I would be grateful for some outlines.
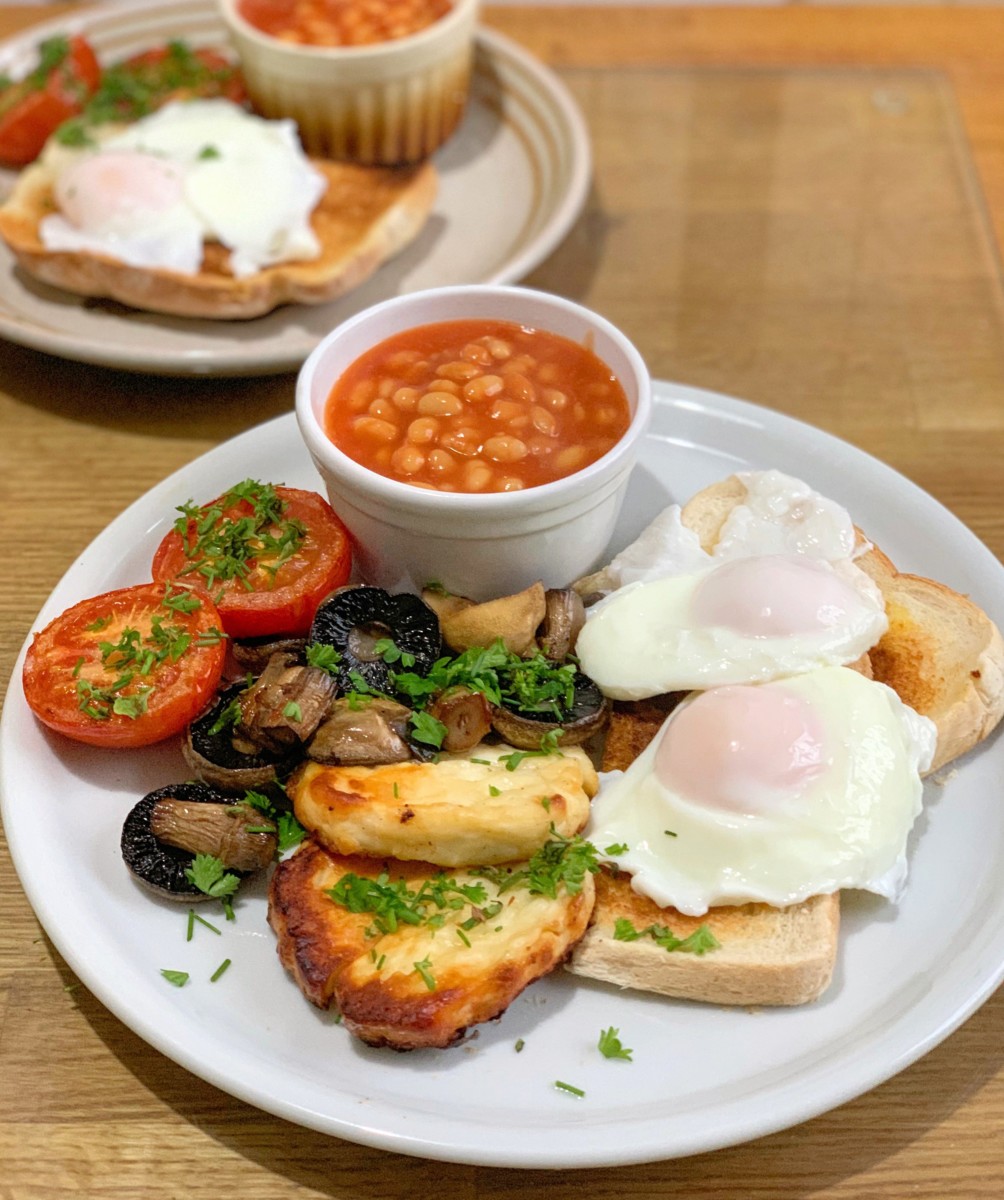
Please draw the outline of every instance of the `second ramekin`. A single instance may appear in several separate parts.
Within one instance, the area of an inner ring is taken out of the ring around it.
[[[296,122],[306,151],[316,156],[371,165],[397,165],[421,161],[446,141],[462,117],[469,91],[478,0],[456,0],[448,14],[412,36],[366,46],[324,47],[288,43],[259,31],[240,15],[239,0],[217,0],[238,54],[250,97],[257,111],[271,119],[290,118]]]

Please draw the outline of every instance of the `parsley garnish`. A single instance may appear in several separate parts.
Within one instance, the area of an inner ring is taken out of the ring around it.
[[[185,985],[188,981],[190,977],[188,972],[166,969],[161,969],[161,974],[165,980],[174,986],[179,988]]]
[[[299,551],[308,531],[299,520],[285,517],[287,505],[278,495],[273,485],[250,479],[236,485],[217,501],[200,507],[191,501],[177,508],[182,514],[173,527],[182,539],[185,556],[191,561],[180,574],[198,573],[207,587],[237,579],[247,590],[255,589],[250,577],[254,571],[264,572],[273,584],[280,568]]]
[[[619,1030],[612,1026],[600,1033],[598,1043],[598,1049],[603,1056],[609,1059],[620,1059],[631,1061],[633,1052],[632,1050],[623,1046],[619,1038]]]
[[[314,643],[307,646],[305,650],[306,661],[309,666],[324,670],[330,674],[334,675],[338,673],[337,669],[343,658],[333,645],[322,643]]]
[[[234,696],[220,711],[216,719],[207,731],[209,737],[217,735],[225,729],[234,725],[240,720],[241,712],[240,696]]]
[[[414,968],[421,976],[428,990],[432,991],[436,991],[436,982],[431,970],[431,964],[430,959],[426,958],[421,961],[413,964]]]
[[[719,948],[720,944],[706,925],[701,925],[688,936],[682,939],[673,934],[669,927],[652,924],[640,930],[636,929],[632,922],[625,918],[617,918],[613,935],[615,940],[630,942],[648,936],[669,953],[675,951],[693,953],[699,955]]]
[[[442,722],[423,711],[413,711],[409,720],[412,730],[412,736],[416,741],[433,746],[437,749],[441,747],[447,732],[446,726]]]
[[[214,983],[221,977],[231,964],[231,959],[228,958],[223,961],[210,978],[210,982]]]
[[[405,651],[401,650],[391,638],[385,637],[377,640],[374,644],[373,649],[374,653],[381,656],[386,664],[400,663],[403,668],[407,669],[415,665],[415,656]]]
[[[291,721],[298,722],[302,722],[302,711],[300,705],[294,701],[290,701],[283,707],[283,716]]]
[[[227,871],[223,863],[215,856],[200,853],[195,855],[191,867],[185,869],[185,876],[192,885],[207,895],[222,901],[228,921],[234,919],[231,898],[239,886],[240,876]]]
[[[586,1094],[584,1090],[566,1082],[559,1080],[555,1080],[554,1087],[558,1090],[582,1099]]]
[[[581,891],[586,875],[597,872],[599,868],[596,849],[591,843],[579,837],[562,838],[551,824],[551,839],[535,853],[525,867],[518,870],[504,867],[479,867],[475,873],[494,882],[500,895],[517,887],[524,887],[533,895],[542,895],[555,900],[561,886],[571,896]]]
[[[517,750],[507,755],[500,756],[498,761],[505,763],[507,771],[514,771],[524,759],[532,757],[544,757],[561,753],[558,747],[558,742],[564,733],[564,729],[556,728],[544,733],[540,740],[540,748],[536,750]]]
[[[626,843],[614,843],[606,847],[603,851],[605,855],[613,857],[625,854],[629,848]]]
[[[524,1039],[518,1038],[514,1045],[515,1052],[518,1053],[522,1051],[525,1045]]]

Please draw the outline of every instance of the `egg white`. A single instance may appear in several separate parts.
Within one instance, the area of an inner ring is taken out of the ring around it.
[[[305,159],[292,121],[265,121],[222,99],[175,102],[126,127],[99,131],[99,145],[74,155],[56,154],[51,160],[57,173],[54,190],[57,197],[74,188],[73,173],[82,159],[114,153],[126,161],[131,154],[143,165],[152,157],[181,170],[181,196],[170,206],[145,207],[141,193],[134,199],[113,194],[104,205],[100,193],[88,198],[82,223],[64,211],[49,215],[40,222],[39,236],[47,249],[104,254],[137,267],[195,273],[201,268],[204,240],[219,241],[230,253],[230,270],[240,278],[277,262],[316,259],[321,248],[309,217],[326,188],[324,177]]]
[[[922,806],[921,773],[931,765],[936,739],[935,726],[902,703],[893,690],[846,668],[831,667],[760,687],[784,689],[808,705],[825,730],[823,769],[803,790],[766,805],[755,802],[756,782],[750,781],[750,804],[743,810],[702,803],[669,790],[656,778],[653,768],[660,741],[681,709],[672,714],[651,744],[623,774],[605,778],[593,805],[588,837],[632,877],[632,888],[661,905],[699,916],[712,906],[758,901],[781,907],[846,888],[862,888],[896,900],[906,879],[906,839]]]

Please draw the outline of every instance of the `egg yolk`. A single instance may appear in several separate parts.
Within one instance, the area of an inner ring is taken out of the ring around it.
[[[796,797],[826,769],[823,725],[812,708],[798,696],[777,686],[737,685],[710,689],[679,709],[668,722],[655,754],[654,770],[657,780],[668,790],[696,804],[743,814],[768,812],[786,799]]]
[[[738,559],[725,563],[706,576],[695,590],[692,605],[692,614],[697,625],[723,627],[751,637],[790,636],[832,627],[847,620],[850,612],[861,604],[856,591],[823,563],[801,556],[770,555]]]
[[[137,152],[108,151],[86,157],[63,172],[56,183],[56,199],[60,209],[68,221],[81,230],[115,229],[147,222],[151,215],[169,210],[181,200],[183,192],[183,173],[179,166],[161,157]]]

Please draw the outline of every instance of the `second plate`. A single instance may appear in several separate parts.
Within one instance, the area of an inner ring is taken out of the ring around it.
[[[144,372],[173,375],[260,375],[296,370],[323,335],[349,315],[390,296],[427,287],[461,283],[513,283],[528,273],[554,249],[579,215],[588,189],[591,165],[588,136],[580,113],[558,77],[514,43],[492,31],[478,32],[471,102],[459,130],[435,158],[441,189],[430,220],[416,241],[345,298],[320,306],[287,306],[252,321],[232,322],[177,318],[132,310],[112,302],[88,300],[33,281],[17,269],[12,254],[0,244],[0,337],[68,359]],[[227,36],[214,8],[199,0],[159,0],[155,3],[104,6],[34,27],[0,46],[0,73],[22,74],[31,64],[39,40],[69,30],[86,34],[105,62],[169,41],[182,29],[191,45],[223,45]]]

